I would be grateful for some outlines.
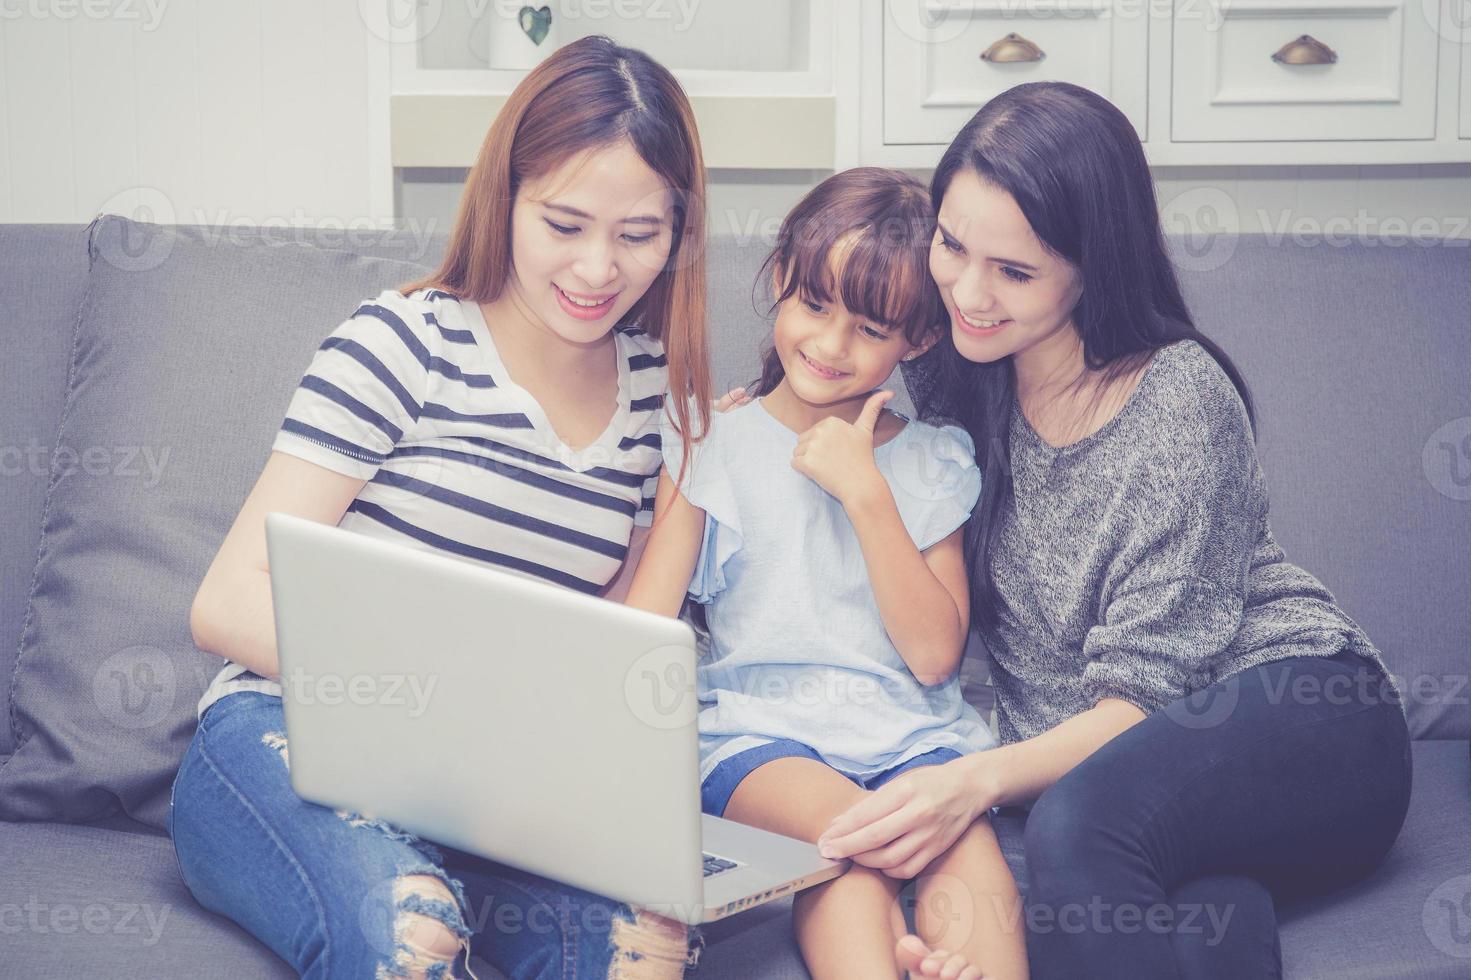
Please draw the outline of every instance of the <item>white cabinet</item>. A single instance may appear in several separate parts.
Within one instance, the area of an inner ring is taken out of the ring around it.
[[[1020,4],[1013,0],[887,0],[883,6],[883,138],[887,144],[945,144],[985,101],[1020,83],[1043,80],[1072,82],[1104,95],[1125,112],[1142,138],[1146,136],[1146,71],[1149,21],[1135,0],[1058,0]]]
[[[842,162],[931,168],[960,127],[990,98],[1020,82],[1048,79],[1076,82],[1110,99],[1136,127],[1152,166],[1210,166],[1471,163],[1471,25],[1466,24],[1471,0],[862,0],[859,51],[838,50],[835,77],[842,80],[850,57],[860,63],[849,91],[839,84],[837,144],[855,148]],[[985,60],[981,55],[1010,34],[1012,61]]]
[[[1438,38],[1435,5],[1411,0],[1215,0],[1207,5],[1195,2],[1177,4],[1174,26],[1171,140],[1179,141],[1429,140],[1435,135]]]

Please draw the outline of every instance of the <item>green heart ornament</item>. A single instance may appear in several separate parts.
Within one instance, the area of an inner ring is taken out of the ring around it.
[[[552,12],[549,6],[543,6],[538,9],[528,6],[522,6],[518,14],[518,22],[520,27],[533,43],[539,46],[548,35],[552,19]]]

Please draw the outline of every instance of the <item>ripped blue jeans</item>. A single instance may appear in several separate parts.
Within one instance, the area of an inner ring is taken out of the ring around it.
[[[697,929],[691,935],[615,901],[421,839],[379,821],[301,800],[289,783],[289,750],[279,696],[237,691],[207,708],[176,776],[167,824],[184,882],[201,906],[236,921],[307,979],[422,977],[437,980],[471,975],[470,952],[514,980],[677,977],[698,959],[701,943]]]

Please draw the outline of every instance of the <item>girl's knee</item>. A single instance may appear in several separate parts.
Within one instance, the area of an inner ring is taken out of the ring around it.
[[[896,901],[905,883],[888,875],[881,870],[854,864],[848,871],[836,878],[799,892],[794,897],[794,911],[801,916],[805,907],[810,906],[834,895],[844,895],[863,901],[868,901],[865,895],[880,900]]]

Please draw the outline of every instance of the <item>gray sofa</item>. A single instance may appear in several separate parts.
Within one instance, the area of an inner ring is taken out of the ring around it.
[[[193,729],[195,702],[219,661],[191,645],[186,612],[194,588],[261,466],[289,396],[317,343],[361,300],[432,267],[445,240],[416,243],[407,235],[153,227],[110,217],[82,226],[0,226],[0,291],[5,353],[0,358],[0,673],[7,713],[0,746],[0,975],[39,977],[289,977],[285,964],[233,924],[198,907],[181,883],[163,824],[173,772]],[[1176,243],[1186,289],[1201,325],[1236,357],[1260,402],[1259,446],[1272,491],[1275,529],[1289,556],[1325,581],[1408,683],[1415,761],[1413,805],[1398,844],[1371,878],[1335,895],[1278,908],[1288,978],[1471,977],[1471,689],[1471,314],[1471,248],[1220,238],[1203,250]],[[764,333],[750,290],[766,242],[715,241],[710,255],[712,324],[720,389],[753,377]],[[788,905],[767,906],[711,928],[700,977],[805,977],[790,937]],[[1023,886],[1018,813],[999,827]],[[986,704],[983,669],[976,657],[967,662],[967,694]]]

